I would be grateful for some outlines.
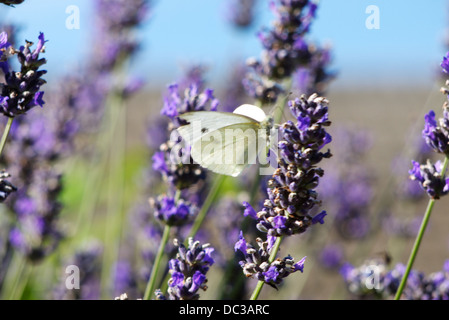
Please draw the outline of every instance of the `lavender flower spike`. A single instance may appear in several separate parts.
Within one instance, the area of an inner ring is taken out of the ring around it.
[[[10,177],[10,176],[6,171],[2,170],[0,173],[0,202],[2,202],[13,192],[17,191],[17,188],[10,183],[10,182],[5,179]]]
[[[447,102],[444,106],[443,118],[440,118],[438,123],[435,118],[435,113],[432,109],[425,117],[425,126],[422,132],[422,135],[428,146],[432,148],[435,152],[442,153],[449,156],[449,114]]]
[[[39,68],[46,63],[46,59],[39,58],[39,54],[45,51],[45,42],[44,34],[40,33],[38,42],[34,50],[30,49],[33,43],[27,41],[25,45],[14,51],[21,66],[20,72],[12,71],[7,63],[3,68],[5,75],[5,83],[0,83],[0,112],[9,117],[15,117],[16,115],[23,114],[38,105],[42,107],[44,104],[43,98],[44,92],[40,91],[40,87],[47,82],[41,77],[47,72]]]
[[[297,271],[303,272],[306,256],[296,263],[290,255],[281,259],[277,259],[270,263],[269,260],[272,245],[271,241],[263,241],[259,237],[256,240],[260,249],[257,249],[247,242],[240,232],[239,238],[234,248],[236,252],[239,252],[243,254],[244,259],[239,262],[246,277],[254,278],[258,280],[262,281],[276,289],[277,285],[281,284],[284,278]]]
[[[420,185],[428,194],[432,199],[438,199],[449,192],[449,178],[445,178],[445,174],[442,170],[442,165],[441,161],[437,161],[434,165],[428,160],[426,164],[420,164],[416,161],[412,161],[413,167],[409,172],[410,176],[410,179],[418,181]]]
[[[169,300],[197,300],[199,297],[198,290],[201,289],[205,291],[207,288],[206,284],[207,280],[206,275],[210,267],[214,264],[214,260],[211,255],[214,250],[207,244],[201,245],[199,241],[195,241],[190,237],[188,248],[187,248],[175,238],[174,243],[178,248],[178,252],[175,259],[169,260],[169,267],[171,275],[171,279],[169,280],[168,297]],[[164,300],[167,298],[157,289],[155,293],[158,300]]]

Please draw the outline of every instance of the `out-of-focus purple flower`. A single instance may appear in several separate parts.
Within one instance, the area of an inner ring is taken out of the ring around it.
[[[42,107],[44,103],[43,98],[44,91],[40,91],[41,86],[47,82],[41,77],[48,71],[44,70],[40,70],[40,67],[46,63],[46,58],[39,58],[39,54],[45,51],[45,42],[44,34],[40,33],[38,42],[34,50],[30,49],[33,43],[27,41],[25,45],[14,51],[21,66],[20,72],[10,70],[9,65],[3,66],[5,77],[5,82],[0,84],[0,96],[2,97],[0,107],[0,112],[9,117],[15,117],[16,115],[23,114],[38,105]]]
[[[53,293],[53,298],[59,300],[96,300],[100,299],[100,284],[102,247],[96,242],[94,243],[89,243],[87,247],[79,250],[75,253],[71,259],[66,262],[66,266],[75,266],[79,268],[80,275],[79,282],[79,289],[70,289],[66,287],[67,275],[64,268],[64,273],[61,277],[60,283]]]
[[[130,294],[130,292],[134,291],[136,286],[135,277],[131,264],[127,261],[123,260],[118,260],[114,266],[114,271],[113,273],[114,277],[113,281],[114,287],[114,295],[119,295],[125,293]]]
[[[249,217],[256,220],[257,218],[257,214],[253,207],[247,202],[243,202],[243,206],[245,207],[244,214],[245,217]]]
[[[214,260],[211,255],[214,250],[207,244],[201,245],[199,241],[195,241],[190,237],[188,249],[175,238],[174,244],[178,247],[178,252],[175,259],[169,260],[169,272],[171,273],[171,277],[168,283],[169,285],[168,292],[168,299],[173,300],[197,300],[199,297],[198,289],[202,289],[204,292],[207,288],[206,284],[207,280],[206,275],[210,267],[214,264]],[[156,294],[156,299],[163,300],[166,298],[158,291]]]
[[[194,206],[182,200],[175,201],[175,199],[171,197],[165,196],[161,196],[156,199],[151,198],[150,201],[151,206],[154,208],[155,212],[154,212],[156,219],[167,225],[174,226],[178,226],[183,225],[190,221],[190,220],[197,210]]]
[[[445,56],[444,56],[442,61],[441,64],[442,69],[445,73],[449,73],[449,52],[447,52]]]
[[[389,215],[391,216],[386,217],[382,220],[383,229],[390,234],[397,236],[408,238],[414,238],[418,233],[422,219],[422,216],[418,216],[411,218],[400,218],[393,215]]]
[[[343,264],[342,263],[344,256],[344,254],[341,246],[337,245],[329,245],[325,247],[321,250],[320,257],[320,261],[322,266],[329,269],[334,269],[339,267]]]
[[[377,259],[368,260],[358,267],[354,267],[348,263],[343,266],[340,271],[349,291],[356,297],[362,299],[372,298],[383,299],[392,299],[396,293],[406,269],[405,265],[399,263],[389,270],[387,262]],[[400,299],[409,300],[449,300],[449,274],[443,265],[443,270],[426,275],[418,270],[411,270],[409,276],[406,286]],[[445,261],[446,266],[449,260]]]
[[[150,0],[95,0],[95,9],[97,21],[97,29],[99,34],[96,35],[97,41],[95,44],[96,53],[94,57],[94,64],[101,70],[111,70],[118,60],[134,55],[139,46],[135,36],[133,36],[133,30],[143,23],[148,14]]]
[[[15,212],[17,221],[16,227],[11,231],[10,236],[11,243],[30,260],[34,262],[38,262],[54,251],[62,238],[62,234],[57,223],[60,211],[62,207],[58,199],[61,188],[61,176],[50,169],[41,169],[35,171],[29,185],[21,187],[19,192],[7,201],[7,206]]]
[[[409,172],[411,179],[418,181],[420,185],[427,193],[432,199],[438,199],[449,192],[449,178],[446,179],[445,172],[440,172],[443,170],[441,161],[438,161],[434,164],[432,164],[429,159],[426,164],[420,164],[416,161],[412,161],[413,167]]]
[[[235,27],[243,29],[251,25],[254,19],[254,11],[256,3],[256,0],[232,0],[229,6],[229,10],[228,17],[229,20]]]
[[[336,74],[328,70],[331,62],[331,51],[329,47],[320,48],[309,46],[310,56],[310,62],[306,65],[298,68],[293,77],[294,80],[293,87],[298,88],[299,92],[309,95],[316,93],[320,95],[324,95],[328,86],[329,82],[335,78]]]

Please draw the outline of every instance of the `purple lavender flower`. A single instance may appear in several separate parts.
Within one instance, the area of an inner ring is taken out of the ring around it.
[[[164,100],[164,105],[160,113],[171,119],[178,128],[182,123],[179,122],[178,116],[183,113],[195,111],[203,111],[208,109],[211,111],[216,111],[219,104],[219,101],[214,97],[212,89],[207,89],[200,93],[196,84],[192,84],[184,91],[184,97],[183,99],[179,93],[179,87],[176,83],[170,85],[168,88],[169,92],[168,96]]]
[[[16,115],[23,114],[38,105],[42,107],[44,103],[43,98],[44,91],[40,91],[40,87],[47,82],[41,78],[47,72],[39,68],[46,63],[46,59],[39,58],[39,54],[45,51],[45,43],[44,34],[40,33],[38,42],[34,50],[29,49],[34,44],[27,41],[25,45],[14,51],[21,66],[20,72],[10,70],[9,64],[3,65],[5,76],[5,83],[0,83],[0,112],[9,117],[15,117]]]
[[[214,250],[207,244],[201,245],[199,241],[195,241],[190,237],[188,248],[187,248],[175,238],[174,243],[178,248],[178,252],[175,259],[171,259],[169,262],[169,271],[171,275],[169,282],[168,295],[168,299],[173,300],[197,300],[199,297],[198,290],[202,289],[204,292],[207,288],[206,284],[207,280],[206,275],[210,267],[214,264],[214,260],[211,255]],[[158,300],[164,300],[165,298],[158,289],[156,292],[156,296]]]
[[[445,56],[444,56],[442,61],[441,64],[441,65],[443,72],[448,73],[449,73],[449,52],[447,52]]]
[[[260,249],[256,249],[246,241],[241,231],[239,239],[235,245],[235,251],[243,254],[244,259],[239,262],[245,276],[262,281],[275,288],[282,283],[283,279],[292,273],[298,271],[303,272],[306,256],[296,263],[290,255],[281,259],[277,259],[270,263],[269,262],[270,251],[273,247],[271,241],[264,241],[260,238],[255,239]]]
[[[320,48],[309,46],[310,56],[310,61],[307,65],[299,67],[293,76],[294,82],[293,86],[298,88],[299,92],[309,95],[316,93],[320,95],[325,94],[328,85],[331,80],[335,78],[335,72],[328,71],[328,67],[331,62],[331,52],[330,48]]]
[[[254,12],[256,0],[233,0],[230,5],[229,10],[228,18],[232,24],[236,27],[241,29],[246,28],[251,25],[254,19]]]
[[[96,37],[97,40],[95,44],[96,53],[94,57],[94,65],[100,70],[109,71],[113,69],[115,64],[119,61],[133,55],[139,47],[138,43],[135,36],[133,36],[133,30],[142,23],[148,14],[149,6],[149,0],[95,0],[95,8],[99,33]]]
[[[323,218],[327,214],[323,211],[314,218],[309,211],[319,203],[315,189],[324,171],[316,166],[322,159],[331,157],[330,151],[322,152],[323,147],[331,141],[331,137],[323,127],[329,126],[327,100],[312,94],[307,100],[304,95],[299,99],[289,102],[292,113],[297,118],[297,124],[289,121],[280,126],[282,140],[278,143],[281,157],[278,161],[279,166],[268,183],[268,198],[264,203],[264,208],[257,214],[258,218],[257,229],[272,236],[289,235],[304,232],[309,226],[318,222],[323,224]]]
[[[330,269],[334,269],[339,267],[342,265],[342,261],[344,256],[342,248],[340,245],[329,245],[325,247],[324,247],[321,252],[320,257],[321,264],[326,268]]]
[[[10,177],[10,175],[6,171],[2,170],[1,172],[0,170],[0,202],[2,202],[6,200],[9,195],[13,192],[17,191],[17,188],[9,182],[9,181],[5,179]]]
[[[409,172],[410,176],[410,179],[418,181],[420,185],[427,193],[432,199],[438,199],[449,192],[449,178],[445,178],[445,172],[440,172],[443,170],[441,161],[438,161],[434,164],[432,164],[429,159],[426,164],[420,164],[416,161],[412,161],[413,167]]]
[[[123,260],[118,260],[114,266],[114,271],[113,273],[114,277],[113,281],[114,285],[114,295],[118,295],[122,294],[126,292],[128,295],[135,290],[136,284],[135,277],[132,266],[129,261]]]
[[[215,98],[212,89],[206,89],[201,93],[197,85],[198,80],[196,76],[195,81],[185,89],[183,98],[181,97],[179,85],[175,84],[170,85],[168,89],[169,93],[165,98],[163,107],[161,113],[169,118],[170,122],[168,128],[170,132],[170,140],[161,145],[158,152],[153,156],[153,169],[160,171],[164,179],[169,185],[178,189],[185,189],[205,179],[206,175],[206,171],[200,166],[194,163],[190,155],[190,146],[187,146],[179,148],[179,143],[182,139],[176,130],[180,125],[185,124],[178,116],[183,113],[195,111],[201,111],[206,110],[215,111],[219,105],[219,101]],[[172,152],[174,147],[177,147],[176,152]],[[174,154],[177,159],[172,159]]]
[[[28,186],[21,187],[19,191],[6,202],[8,207],[15,213],[17,219],[17,223],[10,233],[10,240],[13,246],[22,253],[30,260],[34,262],[40,261],[54,251],[62,238],[62,234],[57,224],[58,218],[62,207],[61,204],[57,199],[62,188],[61,181],[61,176],[50,169],[45,169],[41,168],[35,170]]]
[[[311,1],[305,0],[287,1],[279,0],[276,7],[273,1],[271,7],[276,17],[273,29],[267,32],[258,34],[264,48],[261,61],[252,66],[257,72],[271,79],[282,79],[290,76],[301,63],[307,62],[310,57],[310,53],[307,45],[303,39],[304,34],[309,31],[310,24],[315,15],[316,8],[316,4]]]
[[[422,132],[422,135],[428,146],[432,148],[435,152],[442,153],[449,156],[449,115],[448,106],[449,105],[445,104],[443,113],[444,117],[439,119],[439,126],[435,118],[435,113],[432,109],[428,114],[425,115],[425,126]]]
[[[317,6],[314,2],[307,0],[299,0],[289,1],[279,0],[275,3],[274,1],[270,3],[272,9],[276,17],[273,23],[273,28],[264,32],[259,33],[259,37],[262,43],[264,49],[260,60],[252,58],[247,61],[247,65],[253,69],[244,80],[244,85],[249,95],[264,103],[271,103],[275,102],[278,96],[284,89],[276,82],[288,78],[301,66],[307,66],[311,60],[311,51],[304,39],[305,34],[309,31],[310,25],[315,15]]]
[[[150,203],[155,211],[155,215],[156,219],[167,225],[174,226],[179,226],[184,225],[189,222],[192,217],[197,211],[195,207],[188,203],[183,200],[174,201],[176,200],[172,197],[166,196],[161,196],[156,199],[150,199]]]
[[[61,278],[60,285],[55,289],[53,299],[64,300],[98,300],[100,297],[100,286],[101,264],[102,247],[97,243],[89,243],[86,248],[77,250],[71,259],[66,262],[66,266],[73,265],[78,266],[80,273],[80,284],[79,289],[67,289],[66,285],[67,275],[65,272]]]

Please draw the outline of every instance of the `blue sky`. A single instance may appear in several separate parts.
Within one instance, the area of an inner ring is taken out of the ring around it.
[[[449,2],[445,0],[420,1],[414,0],[321,0],[317,19],[314,23],[309,39],[319,44],[330,43],[333,47],[333,68],[340,74],[334,86],[374,86],[395,84],[410,85],[425,84],[432,80],[445,50],[444,40],[449,26]],[[142,50],[133,64],[134,71],[155,85],[163,85],[176,79],[184,66],[194,63],[206,63],[210,68],[209,76],[212,82],[224,81],[226,72],[237,61],[242,61],[251,56],[259,56],[261,48],[255,33],[264,26],[269,26],[272,16],[268,8],[268,0],[259,0],[256,22],[253,27],[245,32],[238,32],[227,22],[225,15],[227,0],[155,0],[153,4],[151,16],[138,34],[142,42]],[[47,51],[49,77],[53,80],[59,75],[72,71],[84,63],[89,46],[89,38],[92,33],[94,15],[91,0],[25,0],[25,3],[14,8],[0,7],[0,19],[21,25],[19,40],[36,39],[39,31],[44,31],[48,40]],[[80,9],[80,30],[69,30],[65,27],[66,9],[70,5],[77,5]],[[380,30],[369,30],[364,26],[368,15],[364,12],[368,5],[377,5],[380,11]]]

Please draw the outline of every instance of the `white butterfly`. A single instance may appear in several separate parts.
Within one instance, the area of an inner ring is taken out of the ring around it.
[[[267,146],[270,140],[270,133],[273,127],[273,121],[272,117],[266,115],[262,109],[256,106],[247,104],[244,104],[235,109],[233,113],[210,111],[201,111],[185,113],[179,116],[179,118],[189,123],[176,129],[181,136],[191,147],[191,155],[194,161],[203,167],[220,174],[229,175],[235,177],[239,175],[247,165],[256,163],[256,159],[258,155],[268,151]]]

